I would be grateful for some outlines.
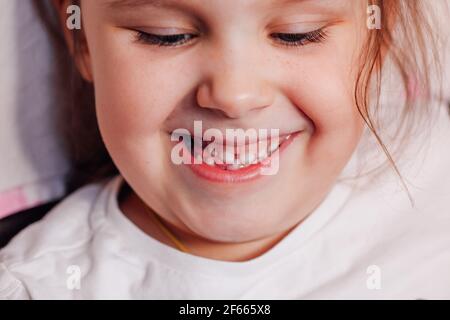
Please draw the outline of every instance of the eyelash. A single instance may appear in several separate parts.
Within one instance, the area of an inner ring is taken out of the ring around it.
[[[290,47],[299,47],[304,46],[310,43],[322,43],[326,39],[327,35],[324,29],[320,29],[305,33],[275,33],[270,36],[275,39],[274,40],[282,45]]]
[[[147,32],[137,31],[136,38],[138,42],[151,45],[169,47],[180,46],[188,42],[192,39],[196,38],[197,36],[193,34],[184,34],[164,35],[160,35],[145,33]]]
[[[320,29],[305,33],[275,33],[270,35],[274,40],[282,45],[289,47],[298,47],[307,45],[309,43],[320,43],[325,40],[327,35],[324,29]],[[140,43],[162,47],[179,47],[198,37],[196,34],[185,34],[163,35],[150,34],[142,31],[136,31],[136,40]]]

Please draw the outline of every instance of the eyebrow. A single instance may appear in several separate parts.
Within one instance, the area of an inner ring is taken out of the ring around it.
[[[106,4],[107,7],[116,9],[133,7],[140,6],[164,7],[173,3],[175,1],[167,0],[109,0]]]

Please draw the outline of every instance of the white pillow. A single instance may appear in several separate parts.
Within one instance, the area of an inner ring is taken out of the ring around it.
[[[0,54],[0,157],[0,218],[11,214],[63,196],[65,192],[64,181],[69,168],[68,161],[65,156],[62,141],[56,127],[56,109],[70,99],[59,89],[61,85],[69,86],[70,80],[64,76],[64,70],[58,70],[58,57],[52,47],[52,40],[37,14],[31,0],[0,0],[0,41],[1,45]]]

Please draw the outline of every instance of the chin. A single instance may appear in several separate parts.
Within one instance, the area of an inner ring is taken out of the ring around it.
[[[232,210],[224,210],[224,209],[195,211],[190,217],[194,218],[187,223],[188,228],[195,234],[211,241],[235,243],[252,241],[271,236],[283,231],[283,220],[278,212],[272,210],[268,211],[264,211],[252,209],[246,209],[242,207],[240,209]]]

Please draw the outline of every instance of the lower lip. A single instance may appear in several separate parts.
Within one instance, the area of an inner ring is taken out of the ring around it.
[[[237,183],[251,181],[263,177],[261,173],[263,166],[270,166],[270,161],[272,161],[272,156],[266,159],[261,163],[254,164],[238,170],[224,170],[217,166],[210,166],[204,163],[200,164],[186,164],[198,177],[212,182],[221,183]],[[301,132],[298,132],[291,135],[291,137],[286,141],[282,143],[278,150],[280,156],[287,147],[299,136]],[[193,156],[191,162],[193,163]]]

